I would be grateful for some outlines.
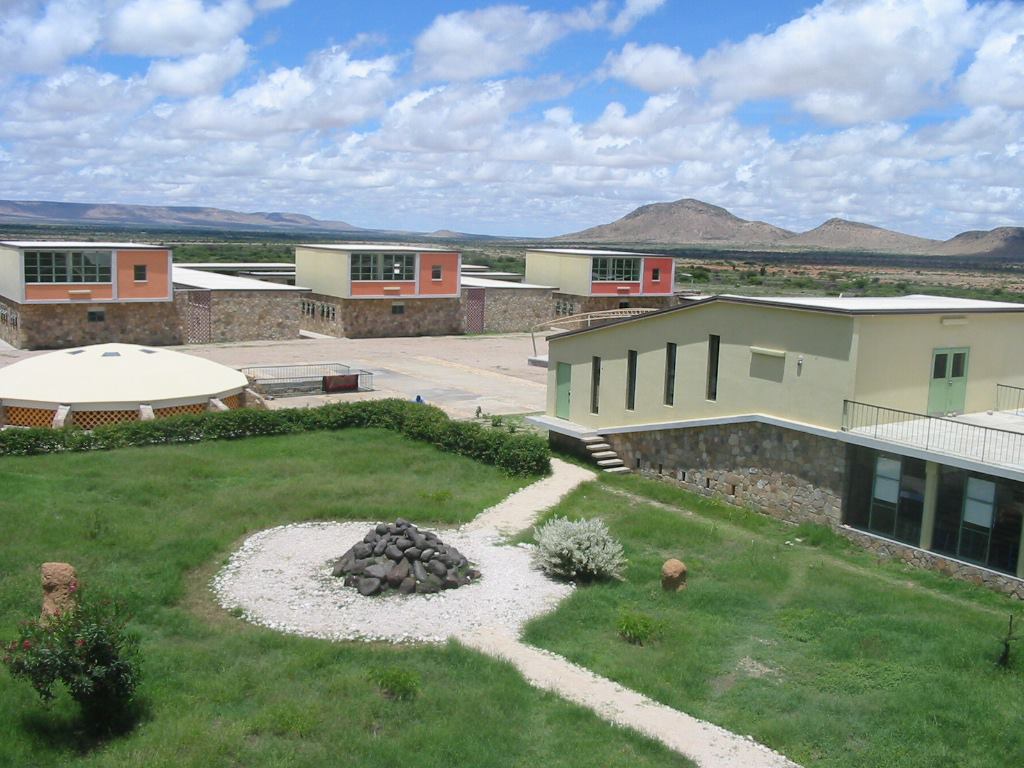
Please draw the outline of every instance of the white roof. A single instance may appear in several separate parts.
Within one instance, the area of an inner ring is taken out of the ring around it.
[[[570,255],[585,256],[661,256],[668,257],[668,254],[659,254],[625,251],[566,248],[536,248],[528,250],[538,252]]]
[[[466,287],[494,288],[531,289],[539,289],[556,290],[556,287],[524,283],[505,280],[497,280],[463,274],[461,277],[461,286]]]
[[[349,243],[333,244],[301,244],[296,247],[339,251],[340,252],[358,252],[391,253],[403,252],[418,253],[449,253],[458,252],[458,249],[445,249],[432,247],[384,244]]]
[[[197,269],[211,271],[217,271],[221,269],[238,270],[261,271],[267,269],[279,270],[284,269],[290,269],[294,270],[295,266],[294,262],[186,262],[181,265],[191,269]]]
[[[51,352],[22,360],[0,369],[0,401],[7,405],[50,407],[63,404],[95,410],[134,408],[141,404],[164,407],[237,393],[247,386],[247,378],[235,369],[195,356],[157,347],[110,343]]]
[[[44,249],[148,249],[169,250],[168,246],[163,246],[141,243],[74,241],[0,241],[0,245],[21,248]]]
[[[800,308],[870,314],[876,313],[953,312],[988,311],[1024,311],[1024,304],[918,294],[895,297],[798,297],[790,296],[778,297],[744,296],[724,294],[719,298],[746,302],[788,306]]]
[[[233,276],[193,269],[172,265],[172,280],[174,284],[203,289],[214,290],[282,291],[305,291],[309,289],[245,277]]]

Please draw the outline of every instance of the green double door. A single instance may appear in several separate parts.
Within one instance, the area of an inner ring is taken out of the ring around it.
[[[943,348],[934,350],[928,400],[928,414],[940,416],[954,414],[963,414],[965,405],[968,368],[969,348]]]

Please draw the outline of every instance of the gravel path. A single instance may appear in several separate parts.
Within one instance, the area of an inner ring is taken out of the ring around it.
[[[490,625],[510,626],[518,633],[525,621],[549,611],[573,590],[571,586],[552,581],[530,566],[530,555],[527,547],[501,545],[494,530],[465,531],[435,529],[439,536],[470,559],[483,574],[479,580],[467,586],[428,595],[403,596],[396,593],[367,599],[330,574],[335,560],[373,527],[374,522],[296,524],[269,529],[249,537],[214,580],[213,587],[222,606],[241,609],[246,620],[284,632],[333,640],[382,640],[394,642],[437,642]]]

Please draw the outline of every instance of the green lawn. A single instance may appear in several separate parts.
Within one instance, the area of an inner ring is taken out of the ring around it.
[[[528,481],[510,478],[494,469],[379,430],[344,431],[107,452],[3,459],[0,463],[0,638],[14,637],[17,623],[39,613],[39,563],[63,559],[76,565],[85,588],[123,598],[134,617],[131,627],[141,635],[145,678],[140,691],[143,715],[134,732],[97,744],[83,734],[66,697],[45,710],[27,684],[0,673],[0,766],[221,767],[354,765],[359,766],[684,766],[690,764],[650,741],[603,723],[591,714],[531,688],[509,667],[458,646],[408,647],[326,642],[280,635],[233,619],[214,605],[206,584],[245,533],[281,523],[314,519],[372,519],[402,516],[427,524],[464,522]],[[368,669],[399,664],[421,671],[421,695],[411,703],[385,700],[367,680]]]
[[[762,741],[808,767],[964,767],[1024,766],[1024,643],[1018,645],[1016,669],[1007,673],[994,667],[1011,610],[1022,620],[1021,606],[1001,596],[931,574],[877,564],[863,551],[849,549],[834,534],[809,525],[796,529],[757,514],[709,502],[652,480],[625,478],[582,486],[552,513],[574,517],[601,516],[623,543],[630,562],[625,581],[581,588],[554,613],[533,622],[527,629],[527,640],[684,711]],[[623,609],[645,612],[662,625],[656,642],[641,647],[629,645],[616,635],[616,621]],[[668,594],[659,589],[660,566],[667,557],[679,557],[690,567],[690,585],[684,592]],[[662,503],[635,498],[643,494]]]

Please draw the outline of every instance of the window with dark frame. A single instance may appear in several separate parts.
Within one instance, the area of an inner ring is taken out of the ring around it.
[[[593,356],[592,361],[591,400],[591,414],[599,414],[600,385],[601,375],[601,357]]]
[[[361,253],[352,253],[350,259],[350,278],[354,281],[413,281],[415,277],[415,254]]]
[[[717,401],[718,385],[720,343],[720,336],[716,335],[709,335],[708,346],[708,357],[706,399],[710,401]]]
[[[139,282],[144,282],[148,280],[148,266],[144,264],[133,264],[134,281]]]
[[[111,283],[112,251],[25,251],[23,260],[25,280],[27,284],[50,283]]]
[[[592,259],[592,282],[638,282],[640,278],[640,258],[630,257],[623,258],[601,257]]]
[[[431,269],[431,279],[434,281],[438,281],[442,280],[442,266],[438,265],[433,265]]]
[[[391,315],[403,315],[405,312],[405,304],[391,304]]]
[[[654,282],[659,282],[661,278],[661,272],[660,268],[652,268],[651,273],[651,280]]]
[[[638,353],[634,350],[628,350],[627,355],[627,373],[626,410],[635,410]]]
[[[105,322],[105,310],[89,310],[87,313],[87,322]]]
[[[676,372],[677,344],[670,342],[666,344],[666,359],[664,399],[664,404],[670,406],[674,405],[674,396]]]

